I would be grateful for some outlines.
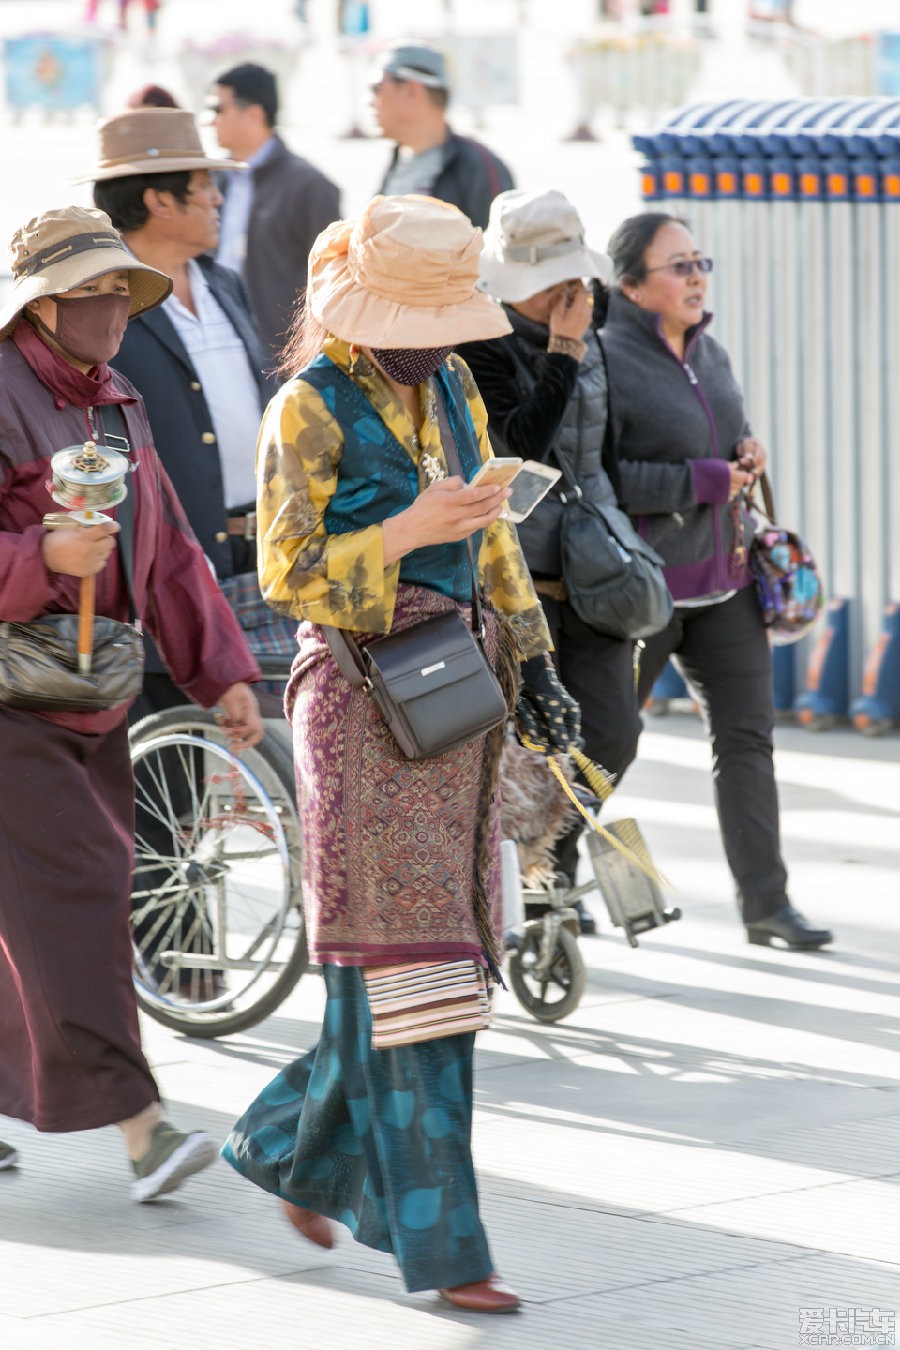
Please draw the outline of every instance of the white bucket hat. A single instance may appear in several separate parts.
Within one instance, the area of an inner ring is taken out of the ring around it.
[[[499,194],[492,203],[481,256],[479,288],[506,303],[517,303],[561,282],[578,278],[597,278],[606,283],[612,274],[612,264],[607,255],[587,248],[583,225],[576,210],[561,192],[554,190],[539,192],[514,189]]]

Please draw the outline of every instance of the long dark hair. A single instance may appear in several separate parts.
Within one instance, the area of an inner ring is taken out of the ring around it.
[[[320,353],[328,331],[321,322],[312,315],[305,289],[298,297],[290,327],[284,344],[278,355],[275,366],[275,373],[284,379],[289,379],[311,364]]]

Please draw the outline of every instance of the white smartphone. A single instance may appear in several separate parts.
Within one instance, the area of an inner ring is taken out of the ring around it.
[[[492,457],[481,465],[469,482],[469,486],[480,485],[495,487],[508,486],[513,481],[523,465],[523,460],[519,457]]]
[[[561,476],[561,471],[538,461],[525,460],[511,485],[511,495],[506,502],[505,516],[517,525],[525,520]]]

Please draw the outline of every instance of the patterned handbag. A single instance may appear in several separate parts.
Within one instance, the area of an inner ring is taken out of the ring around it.
[[[487,1028],[490,1019],[491,991],[485,970],[471,958],[456,961],[408,963],[364,968],[363,973],[372,1019],[372,1048],[378,1050],[423,1042]]]
[[[749,566],[754,578],[765,624],[769,629],[773,645],[786,645],[804,637],[821,615],[825,604],[824,588],[814,558],[801,537],[777,525],[773,494],[767,477],[764,472],[757,480],[762,497],[762,505],[748,497],[751,507],[766,520],[757,524],[757,531],[749,551]]]

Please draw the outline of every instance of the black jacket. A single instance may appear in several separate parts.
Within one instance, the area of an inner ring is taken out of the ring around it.
[[[450,129],[443,146],[443,162],[440,170],[430,187],[430,195],[455,205],[477,226],[487,227],[491,201],[500,193],[514,187],[514,181],[507,166],[480,142],[459,136]],[[398,159],[400,147],[396,147],[382,183],[383,192],[388,175]]]
[[[227,513],[221,464],[210,414],[198,376],[172,322],[161,307],[144,313],[130,322],[113,365],[133,383],[143,397],[158,453],[169,475],[193,529],[220,579],[233,575],[232,554],[225,530]],[[243,284],[236,274],[204,257],[197,258],[212,292],[244,344],[258,385],[260,416],[274,389],[263,373],[268,360],[252,320]],[[246,447],[251,461],[255,455],[255,445]]]
[[[309,251],[319,233],[340,216],[340,189],[309,161],[291,152],[280,138],[275,135],[273,148],[265,162],[253,170],[253,192],[243,273],[256,323],[271,361],[282,347],[293,316],[297,295],[306,288]],[[223,190],[227,193],[229,174]]]
[[[602,505],[616,504],[617,471],[606,436],[607,410],[606,378],[602,353],[592,329],[585,336],[587,350],[581,364],[572,356],[547,352],[548,329],[503,306],[514,332],[502,338],[460,346],[460,353],[470,366],[488,412],[490,437],[497,453],[539,460],[562,468],[553,451],[559,449],[585,497]],[[560,577],[559,530],[563,506],[555,489],[517,529],[529,569],[538,576]]]

